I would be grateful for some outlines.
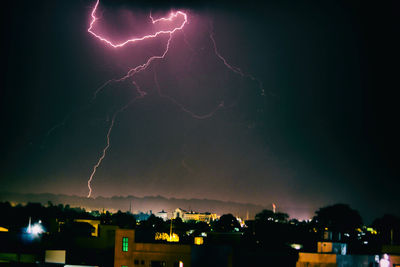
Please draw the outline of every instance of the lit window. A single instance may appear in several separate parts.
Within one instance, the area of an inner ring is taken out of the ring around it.
[[[194,240],[194,244],[198,245],[202,245],[204,242],[203,237],[195,237]]]
[[[180,262],[174,262],[174,267],[183,267],[184,265],[183,266],[183,261],[178,261]]]
[[[128,250],[128,237],[123,237],[122,242],[122,251],[127,252]]]

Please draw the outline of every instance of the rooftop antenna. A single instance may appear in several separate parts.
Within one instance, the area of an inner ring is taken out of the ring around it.
[[[132,211],[132,204],[133,200],[130,200],[129,212],[132,214],[133,214]]]
[[[172,240],[172,223],[173,219],[171,217],[170,231],[170,240]]]

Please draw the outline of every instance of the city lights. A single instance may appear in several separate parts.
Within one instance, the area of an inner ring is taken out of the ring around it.
[[[32,225],[31,224],[31,218],[29,218],[29,223],[27,228],[26,229],[26,233],[30,234],[33,237],[37,237],[41,234],[45,232],[45,231],[41,223],[42,223],[41,220],[37,221],[39,222]]]
[[[41,234],[45,231],[41,224],[37,223],[35,224],[30,227],[28,226],[26,233],[27,231],[27,233],[32,235],[33,236],[37,236]]]

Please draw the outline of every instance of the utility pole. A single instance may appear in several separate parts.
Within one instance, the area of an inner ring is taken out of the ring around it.
[[[172,224],[173,218],[171,218],[170,231],[170,242],[172,239]]]

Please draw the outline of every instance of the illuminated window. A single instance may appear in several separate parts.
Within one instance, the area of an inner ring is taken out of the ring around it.
[[[180,262],[174,262],[174,267],[183,267],[184,265],[183,266],[183,261],[178,261]]]
[[[195,237],[194,240],[194,244],[198,245],[202,245],[204,242],[203,237]]]
[[[122,251],[127,252],[128,250],[128,237],[123,237],[122,242]]]

